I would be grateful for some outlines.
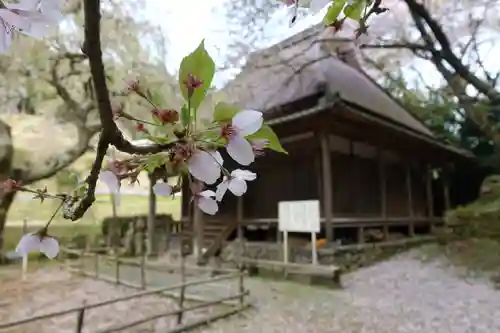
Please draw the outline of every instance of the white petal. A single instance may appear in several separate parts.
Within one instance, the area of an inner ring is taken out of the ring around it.
[[[118,179],[114,173],[110,171],[104,171],[99,174],[99,180],[105,184],[109,188],[110,192],[114,193],[118,192],[120,187],[120,183]]]
[[[218,151],[211,151],[213,152],[208,152],[212,155],[216,162],[217,163],[221,166],[223,165],[223,159],[221,155]]]
[[[214,191],[210,190],[206,190],[204,191],[203,191],[197,194],[199,195],[199,196],[207,198],[215,197],[216,195],[216,193]]]
[[[222,201],[223,197],[226,192],[228,188],[229,183],[228,181],[224,181],[217,185],[216,196],[215,196],[217,201]]]
[[[4,22],[0,19],[0,53],[6,53],[10,48],[12,44],[13,36],[13,34],[10,28],[6,27]]]
[[[20,240],[17,246],[15,251],[21,255],[23,256],[26,255],[31,252],[39,252],[40,250],[41,245],[41,241],[39,236],[35,234],[25,234]]]
[[[200,197],[198,200],[198,206],[201,210],[207,214],[211,215],[215,215],[218,211],[218,207],[217,203],[214,199],[210,198]]]
[[[247,140],[240,136],[233,136],[229,141],[226,147],[228,154],[237,162],[242,165],[248,165],[255,161],[255,156],[251,144]]]
[[[201,150],[197,150],[189,159],[187,162],[190,174],[196,178],[208,184],[212,184],[216,182],[220,177],[221,171],[220,167],[214,159],[214,158],[211,154]]]
[[[253,110],[244,110],[239,112],[233,117],[232,121],[232,125],[238,130],[238,134],[244,137],[252,134],[256,132],[261,128],[263,123],[263,119],[262,112],[257,111]]]
[[[171,186],[167,183],[158,183],[153,186],[153,190],[156,195],[161,196],[170,196],[172,193],[172,186]]]
[[[47,236],[42,239],[40,247],[40,252],[44,254],[50,259],[54,259],[58,255],[59,251],[59,244],[58,242],[55,238]]]
[[[231,172],[231,176],[234,178],[247,181],[251,181],[255,180],[257,176],[256,173],[250,171],[248,170],[236,169]]]
[[[329,4],[331,3],[331,0],[312,0],[310,4],[310,10],[313,15],[319,12]]]
[[[236,196],[242,196],[247,190],[247,185],[245,181],[244,180],[236,179],[232,179],[229,184],[229,190]]]

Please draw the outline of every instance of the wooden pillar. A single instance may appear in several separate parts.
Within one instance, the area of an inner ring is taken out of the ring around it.
[[[154,192],[153,188],[156,182],[156,177],[152,174],[148,174],[149,182],[149,202],[147,224],[147,255],[151,256],[156,254],[155,234],[156,220],[156,196]]]
[[[414,228],[414,213],[413,198],[413,194],[411,176],[411,165],[407,163],[406,174],[407,193],[408,203],[408,211],[409,217],[410,219],[408,229],[409,227],[409,233],[410,237],[413,237],[415,233]]]
[[[427,214],[430,219],[433,219],[434,215],[434,199],[432,189],[432,169],[430,165],[427,165],[426,176],[426,192],[427,210]],[[434,222],[430,220],[430,229],[432,233],[434,230]]]
[[[323,214],[325,219],[325,223],[326,237],[329,242],[333,241],[332,209],[333,196],[332,187],[332,178],[331,159],[331,155],[329,138],[328,133],[322,132],[320,138],[322,167],[323,189],[322,197],[323,209]]]
[[[445,212],[451,209],[450,193],[449,188],[448,170],[447,169],[443,169],[442,176],[441,174],[443,186],[443,194],[444,200]]]
[[[378,155],[379,176],[380,198],[380,212],[381,216],[384,221],[387,219],[387,178],[386,167],[382,152],[379,148],[377,155]],[[384,239],[387,240],[389,237],[389,230],[388,226],[384,223],[383,228]]]

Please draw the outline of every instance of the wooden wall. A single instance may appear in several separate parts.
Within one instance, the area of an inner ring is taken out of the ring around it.
[[[410,217],[410,209],[408,201],[407,174],[408,161],[391,151],[379,150],[375,147],[365,143],[351,141],[331,134],[330,143],[332,167],[333,217],[382,217],[381,173],[386,174],[387,217]],[[282,144],[289,151],[289,155],[270,153],[266,156],[259,158],[248,168],[257,173],[257,180],[248,183],[248,190],[243,199],[244,218],[277,218],[278,202],[283,201],[319,199],[325,185],[321,177],[321,159],[319,145],[313,136],[307,138]],[[426,166],[413,163],[410,173],[413,215],[418,216],[427,216],[426,185]],[[236,197],[228,192],[219,207],[218,219],[234,218],[236,214]],[[232,165],[230,157],[222,150],[225,164],[231,170],[238,166]],[[183,217],[189,198],[185,194],[183,201]],[[384,172],[380,171],[383,166]]]

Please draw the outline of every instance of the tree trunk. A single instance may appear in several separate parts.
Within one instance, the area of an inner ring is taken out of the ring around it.
[[[10,192],[3,196],[0,200],[0,261],[2,261],[3,255],[4,233],[4,229],[9,209],[15,197],[16,192]]]

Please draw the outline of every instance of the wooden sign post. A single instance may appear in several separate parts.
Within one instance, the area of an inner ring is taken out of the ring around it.
[[[289,262],[288,253],[288,232],[303,232],[311,233],[312,262],[315,266],[318,262],[316,243],[316,233],[320,232],[320,205],[318,200],[307,200],[303,201],[285,201],[279,202],[278,213],[279,225],[279,229],[283,234],[283,259],[285,264]]]

